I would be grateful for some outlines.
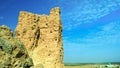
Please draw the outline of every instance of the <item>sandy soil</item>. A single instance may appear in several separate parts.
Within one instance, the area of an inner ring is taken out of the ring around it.
[[[80,66],[65,66],[65,68],[106,68],[105,66],[107,65],[82,65]],[[114,67],[107,67],[108,68],[120,68],[120,65],[116,65],[118,64],[114,65]]]
[[[82,66],[65,66],[65,68],[92,68],[92,65],[84,65]]]

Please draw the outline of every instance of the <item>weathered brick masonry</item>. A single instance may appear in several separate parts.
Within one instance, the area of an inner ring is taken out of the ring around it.
[[[33,60],[33,62],[36,68],[38,67],[39,68],[39,64],[40,65],[44,66],[44,68],[64,68],[63,61],[63,51],[62,34],[62,26],[60,16],[60,9],[57,7],[55,8],[50,11],[50,15],[49,16],[47,15],[42,15],[34,14],[27,12],[21,11],[19,17],[19,21],[15,31],[16,37],[20,39],[24,44],[30,56]]]

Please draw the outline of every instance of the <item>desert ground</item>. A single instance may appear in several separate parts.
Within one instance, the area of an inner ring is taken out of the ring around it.
[[[65,66],[65,68],[120,68],[120,65],[107,65],[103,64],[105,65],[101,65],[97,64],[99,65],[96,64],[94,65],[86,65],[74,66]]]
[[[84,65],[82,66],[65,66],[65,68],[92,68],[92,65]]]

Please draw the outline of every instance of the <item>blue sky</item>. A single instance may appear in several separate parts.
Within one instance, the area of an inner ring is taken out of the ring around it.
[[[70,63],[74,63],[97,62],[120,62],[120,19],[120,0],[57,0],[46,0],[48,1],[42,0],[1,0],[0,3],[0,25],[6,25],[8,26],[14,31],[18,21],[18,16],[20,11],[26,11],[39,14],[45,14],[49,15],[49,13],[50,9],[57,6],[60,7],[61,11],[61,16],[63,27],[63,33],[64,51],[64,61],[65,63],[69,62]]]

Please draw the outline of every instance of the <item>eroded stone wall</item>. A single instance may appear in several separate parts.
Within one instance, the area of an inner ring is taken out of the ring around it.
[[[1,26],[0,27],[0,68],[29,68],[33,67],[33,62],[31,58],[29,56],[27,51],[22,42],[19,42],[21,41],[13,37],[13,34],[10,28],[4,25],[3,25]]]
[[[50,15],[42,15],[34,14],[27,12],[20,12],[18,25],[17,26],[15,31],[16,37],[20,39],[24,44],[27,49],[28,52],[30,56],[33,60],[33,62],[36,67],[37,68],[37,66],[41,65],[45,68],[62,68],[64,67],[63,62],[63,51],[62,34],[62,26],[60,18],[60,9],[57,7],[55,8],[50,11]]]

